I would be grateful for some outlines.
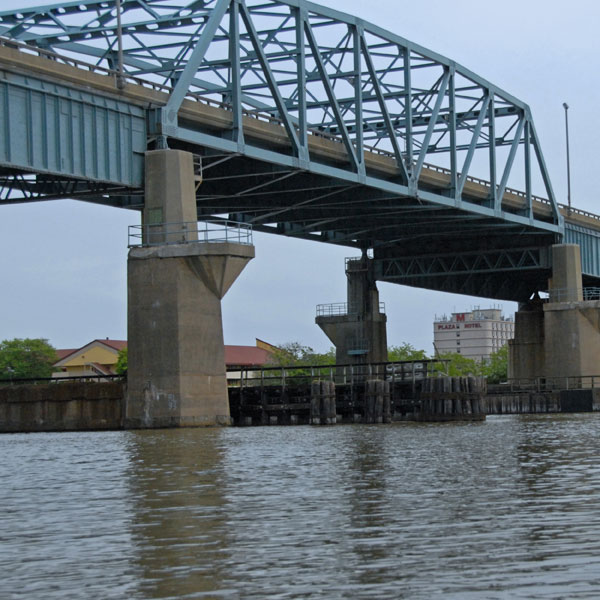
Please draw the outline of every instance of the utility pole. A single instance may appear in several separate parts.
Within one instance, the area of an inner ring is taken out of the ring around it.
[[[564,101],[563,106],[565,113],[565,117],[566,139],[566,149],[567,171],[568,197],[568,213],[571,214],[571,195],[570,172],[570,165],[569,142],[568,114],[569,105]]]

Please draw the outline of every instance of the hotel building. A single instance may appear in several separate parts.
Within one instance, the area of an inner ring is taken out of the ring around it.
[[[514,337],[514,319],[503,316],[500,308],[481,309],[477,308],[470,312],[452,313],[450,317],[444,316],[440,317],[436,316],[433,326],[434,330],[434,344],[435,354],[456,353],[479,361],[488,359],[490,355],[498,350]]]

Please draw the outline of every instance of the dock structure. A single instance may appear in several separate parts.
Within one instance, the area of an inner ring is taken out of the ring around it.
[[[401,420],[442,421],[481,420],[485,418],[485,381],[480,378],[456,378],[440,376],[440,362],[435,360],[423,360],[359,365],[353,364],[328,366],[284,367],[273,367],[243,372],[237,385],[229,386],[229,396],[233,424],[245,426],[253,425],[296,424],[331,425],[338,423],[356,423],[381,424]]]

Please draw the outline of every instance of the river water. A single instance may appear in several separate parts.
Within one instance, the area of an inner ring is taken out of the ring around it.
[[[228,599],[445,598],[600,598],[600,413],[572,415],[496,416],[475,424],[413,424],[280,427],[3,435],[0,440],[0,599],[103,599],[202,598]]]

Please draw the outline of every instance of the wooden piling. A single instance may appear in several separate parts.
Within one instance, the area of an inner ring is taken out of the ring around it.
[[[383,381],[383,423],[392,423],[391,398],[391,387],[389,381]]]
[[[367,380],[365,387],[364,410],[364,423],[370,424],[374,423],[375,415],[376,391],[376,382],[373,380]]]
[[[383,406],[384,386],[384,382],[381,380],[375,380],[375,401],[374,422],[378,424],[383,423]]]
[[[320,425],[321,421],[321,381],[313,381],[311,384],[310,421],[311,425]]]
[[[336,401],[335,382],[327,380],[320,380],[311,382],[310,423],[314,425],[332,425],[336,423]]]
[[[420,400],[420,410],[416,416],[417,420],[432,421],[484,420],[486,411],[485,395],[487,386],[485,378],[481,377],[440,377],[423,379]]]
[[[335,384],[333,381],[325,380],[321,382],[322,405],[321,410],[321,424],[331,425],[336,424],[337,417],[336,404]]]

